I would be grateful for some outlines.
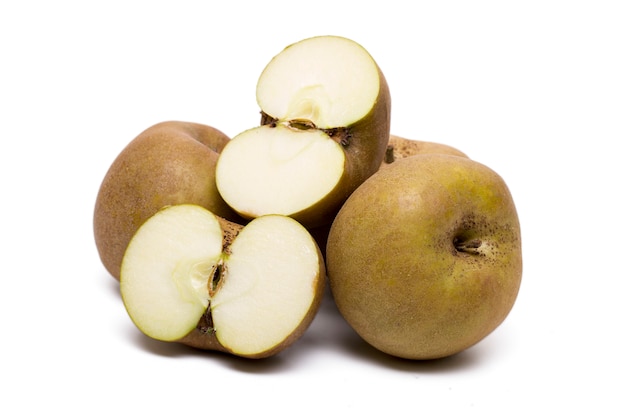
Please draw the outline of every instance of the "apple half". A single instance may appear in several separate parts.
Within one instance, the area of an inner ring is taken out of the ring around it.
[[[123,302],[132,321],[146,335],[156,340],[176,342],[203,349],[221,351],[244,357],[261,358],[274,355],[288,347],[302,335],[317,313],[324,290],[325,270],[321,254],[314,240],[304,227],[289,217],[274,215],[262,216],[243,226],[228,221],[197,205],[183,204],[164,208],[148,219],[132,238],[123,258],[120,285]]]
[[[388,86],[382,72],[370,54],[359,44],[346,38],[334,36],[320,36],[303,40],[289,46],[271,60],[261,74],[257,84],[256,97],[261,110],[261,126],[249,129],[234,137],[222,150],[216,169],[216,181],[218,190],[228,205],[245,218],[249,219],[268,214],[279,214],[292,217],[308,228],[330,223],[339,207],[362,182],[378,170],[384,157],[390,131],[390,95]]]

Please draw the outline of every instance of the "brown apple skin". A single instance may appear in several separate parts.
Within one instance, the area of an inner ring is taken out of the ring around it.
[[[358,122],[346,129],[340,129],[335,132],[331,132],[331,137],[343,147],[347,157],[347,165],[345,182],[347,190],[343,195],[348,195],[379,169],[380,164],[384,158],[390,135],[391,107],[391,98],[389,88],[383,73],[379,70],[380,89],[379,95],[374,106],[369,114]]]
[[[415,140],[391,134],[389,140],[384,159],[380,165],[380,169],[390,166],[394,161],[416,155],[436,153],[446,154],[469,158],[465,153],[456,148],[446,144],[436,142]]]
[[[412,156],[426,154],[437,153],[453,155],[469,158],[465,153],[451,146],[442,143],[416,140],[407,138],[392,134],[390,134],[384,157],[379,169],[383,169],[388,167],[395,161]],[[324,254],[326,253],[326,245],[330,229],[332,222],[320,226],[311,228],[309,231],[314,237],[318,245]]]
[[[488,167],[470,159],[453,155],[427,154],[400,159],[371,177],[352,194],[340,211],[331,227],[327,244],[326,263],[330,287],[338,308],[345,319],[364,340],[374,347],[393,356],[418,360],[442,358],[458,353],[479,342],[501,324],[512,308],[519,290],[522,274],[522,254],[520,224],[511,194],[503,179]]]
[[[390,134],[391,108],[391,98],[389,88],[383,73],[379,67],[379,93],[374,105],[368,114],[357,122],[349,126],[330,129],[324,129],[331,139],[340,144],[346,155],[344,174],[334,189],[324,198],[316,204],[299,212],[289,215],[308,228],[314,228],[330,224],[338,210],[352,192],[369,177],[379,170],[385,156]],[[278,121],[271,116],[262,112],[261,125],[270,125]]]
[[[150,127],[141,133],[128,144],[115,159],[105,175],[96,198],[93,221],[95,243],[103,265],[114,278],[119,280],[122,258],[130,240],[141,224],[164,206],[187,203],[203,206],[219,216],[237,221],[241,218],[222,200],[215,183],[215,167],[219,153],[230,139],[226,134],[210,126],[182,121],[166,121]]]
[[[304,333],[312,322],[320,308],[326,286],[326,275],[325,264],[321,250],[317,246],[317,254],[319,262],[319,273],[315,280],[314,297],[313,301],[307,313],[296,329],[285,339],[277,345],[265,351],[259,352],[255,354],[242,354],[234,351],[222,345],[219,341],[215,331],[212,328],[212,322],[210,310],[210,306],[195,328],[188,334],[177,342],[191,347],[203,350],[217,351],[236,356],[252,359],[262,359],[274,356],[283,351],[295,343]],[[228,253],[231,244],[243,226],[239,224],[229,221],[223,218],[218,218],[224,232],[224,251]]]

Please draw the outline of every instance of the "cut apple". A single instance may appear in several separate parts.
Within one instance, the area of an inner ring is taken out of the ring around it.
[[[286,48],[272,60],[264,70],[257,83],[257,101],[263,112],[279,120],[306,120],[321,129],[329,129],[351,125],[359,121],[371,111],[379,96],[381,88],[378,67],[368,52],[353,41],[345,38],[333,36],[321,36],[307,39]]]
[[[339,144],[329,139],[322,130],[300,130],[281,125],[275,127],[263,126],[241,133],[224,154],[218,169],[220,189],[223,198],[240,213],[248,218],[252,218],[265,214],[291,215],[300,212],[303,208],[312,206],[326,196],[340,183],[345,168],[345,155]]]
[[[123,301],[129,315],[137,327],[149,337],[164,341],[176,341],[199,348],[224,351],[240,356],[255,358],[267,357],[280,352],[298,339],[311,322],[319,306],[324,288],[325,272],[321,254],[314,240],[304,227],[289,217],[273,215],[259,217],[244,226],[234,225],[197,205],[177,205],[162,209],[144,223],[132,239],[123,259],[120,283]]]
[[[262,73],[257,84],[257,101],[262,111],[261,126],[247,130],[233,138],[221,152],[216,169],[216,181],[218,190],[227,204],[244,217],[249,219],[268,214],[279,214],[292,217],[308,228],[328,224],[345,199],[366,179],[377,171],[384,157],[389,136],[390,120],[390,94],[385,78],[374,60],[364,48],[352,40],[335,36],[322,36],[303,40],[289,46],[271,60]]]

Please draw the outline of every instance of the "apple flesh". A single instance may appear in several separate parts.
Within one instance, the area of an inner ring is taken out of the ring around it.
[[[222,151],[216,169],[217,187],[224,200],[243,217],[249,219],[268,214],[279,214],[292,217],[308,228],[330,223],[336,212],[353,190],[378,169],[383,159],[389,137],[390,121],[390,94],[385,78],[375,61],[362,46],[348,39],[334,36],[321,36],[303,40],[289,46],[271,60],[262,73],[257,84],[257,101],[262,111],[261,126],[247,130],[234,137]]]
[[[440,154],[426,154],[400,159],[371,177],[351,195],[337,215],[331,227],[327,243],[326,263],[330,287],[339,311],[358,334],[372,346],[391,355],[409,359],[433,359],[453,355],[477,343],[498,327],[509,313],[517,297],[522,275],[522,252],[519,220],[511,194],[503,179],[491,169],[480,163],[464,157]]]
[[[128,243],[141,224],[164,206],[187,203],[201,205],[221,217],[238,222],[242,219],[224,202],[217,189],[215,181],[215,168],[219,153],[231,139],[224,133],[210,126],[182,121],[167,121],[152,126],[142,132],[123,149],[110,166],[101,184],[95,203],[93,223],[95,241],[101,261],[107,270],[114,278],[119,279],[121,262]]]
[[[324,263],[316,243],[304,227],[291,218],[277,215],[261,216],[243,226],[228,221],[197,205],[184,204],[164,208],[151,217],[140,227],[128,246],[122,264],[120,286],[123,302],[132,321],[146,335],[157,340],[177,342],[203,349],[222,351],[247,358],[261,358],[275,355],[295,342],[310,324],[321,302],[325,281]]]

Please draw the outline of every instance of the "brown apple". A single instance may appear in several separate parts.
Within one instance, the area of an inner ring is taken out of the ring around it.
[[[449,356],[462,351],[479,342],[499,326],[511,310],[518,294],[522,275],[522,253],[520,223],[511,193],[502,177],[482,163],[464,157],[440,154],[424,154],[401,159],[373,175],[353,193],[342,207],[331,226],[326,249],[326,263],[330,286],[337,306],[346,320],[367,343],[388,354],[408,359],[433,359]]]
[[[186,203],[201,205],[220,216],[235,221],[240,221],[240,217],[224,202],[215,186],[215,168],[219,153],[231,139],[216,128],[202,124],[179,121],[167,121],[149,127],[130,142],[115,159],[103,179],[96,199],[93,221],[95,242],[102,263],[112,276],[119,280],[121,262],[128,243],[141,224],[164,206]]]

